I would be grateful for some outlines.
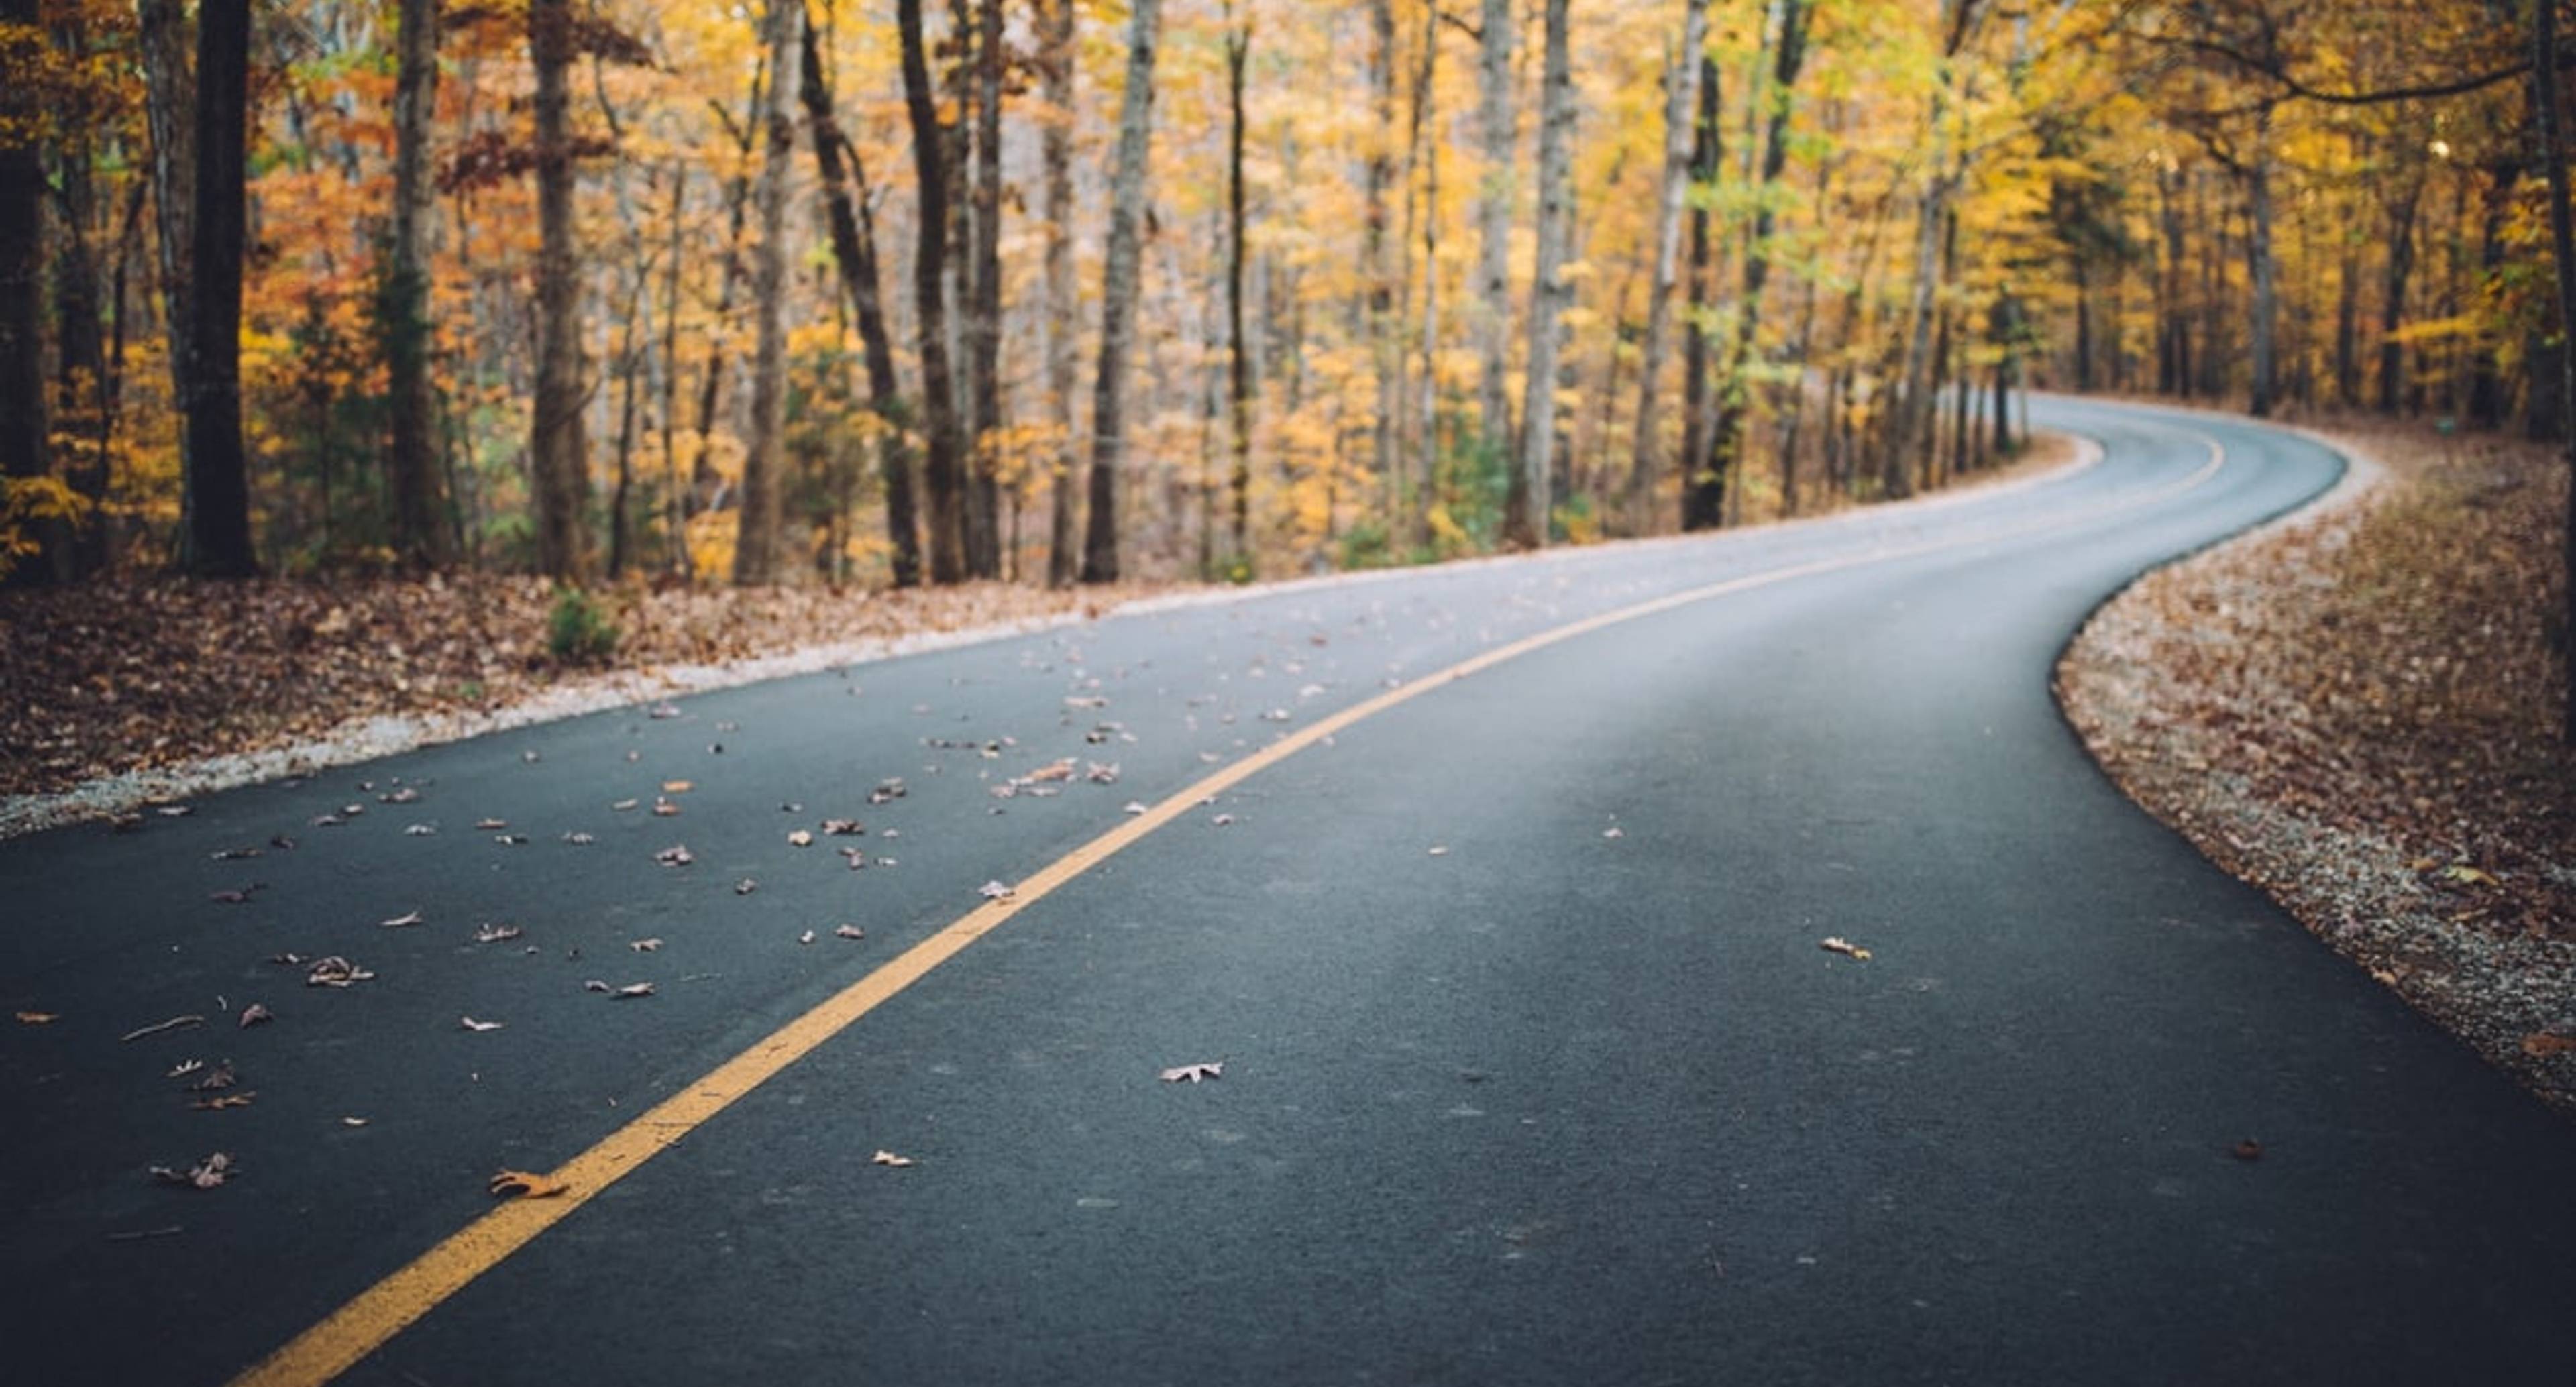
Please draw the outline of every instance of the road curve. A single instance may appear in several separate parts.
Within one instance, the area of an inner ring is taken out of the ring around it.
[[[2085,614],[2140,571],[2314,497],[2341,468],[2312,442],[2210,417],[2056,400],[2039,420],[2099,440],[2101,462],[2024,485],[1813,523],[1164,604],[1091,625],[548,725],[208,799],[133,836],[77,827],[0,844],[0,993],[57,1021],[0,1034],[12,1138],[0,1147],[0,1331],[15,1382],[222,1383],[265,1359],[279,1382],[337,1366],[301,1336],[346,1306],[347,1383],[2098,1382],[2567,1382],[2575,1378],[2576,1132],[2123,800],[2085,757],[2049,697],[2052,662]],[[483,1178],[566,1166],[586,1173],[518,1245]],[[187,1060],[233,1061],[251,1106],[199,1112]],[[143,1170],[232,1152],[239,1178],[208,1192],[157,1186]],[[311,987],[277,955],[345,955],[378,975],[348,988]],[[727,1062],[768,1054],[775,1077],[720,1096]],[[788,842],[826,817],[864,820],[866,835]],[[1165,1068],[1222,1060],[1215,1082],[1161,1083]],[[385,1279],[422,1264],[466,1269],[445,1284]],[[255,999],[278,1019],[240,1030],[229,1013]],[[584,988],[654,982],[631,1001]],[[979,908],[985,881],[1027,889]]]

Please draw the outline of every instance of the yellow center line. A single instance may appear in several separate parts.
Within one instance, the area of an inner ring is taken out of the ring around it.
[[[1214,796],[1341,731],[1437,688],[1555,644],[1687,605],[1804,578],[2062,529],[2171,498],[2208,481],[2225,462],[2217,440],[2194,433],[2211,450],[2209,463],[2173,484],[2075,513],[2004,529],[1794,565],[1693,588],[1573,622],[1497,647],[1347,707],[1217,770],[1025,877],[1008,897],[986,902],[744,1050],[582,1152],[552,1173],[570,1189],[562,1196],[500,1204],[337,1309],[234,1379],[232,1387],[314,1387],[332,1380],[610,1186],[1032,904]]]

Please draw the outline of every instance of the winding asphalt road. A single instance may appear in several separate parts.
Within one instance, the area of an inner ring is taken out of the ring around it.
[[[372,1383],[2552,1383],[2576,1381],[2576,1132],[2125,802],[2088,761],[2050,701],[2052,660],[2087,612],[2138,572],[2315,496],[2340,464],[2289,435],[2202,417],[2056,401],[2041,421],[2101,440],[2105,460],[2034,484],[1816,523],[1174,603],[1067,629],[569,721],[205,799],[130,836],[81,827],[0,844],[0,994],[59,1021],[0,1031],[0,1373],[13,1383],[223,1383],[284,1347],[261,1380]],[[498,1167],[575,1173],[557,1200],[495,1206],[483,1184]],[[194,1111],[187,1059],[234,1064],[248,1107]],[[308,987],[277,955],[345,955],[378,976],[343,989]],[[203,1193],[146,1177],[220,1149],[239,1174]],[[788,841],[828,817],[863,820],[866,834]],[[1212,1083],[1157,1081],[1202,1060],[1224,1064]],[[190,1013],[208,1021],[121,1042],[127,1031]]]

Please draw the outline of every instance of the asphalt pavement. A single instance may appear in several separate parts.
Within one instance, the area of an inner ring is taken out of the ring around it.
[[[1146,607],[1074,627],[564,721],[201,799],[128,835],[88,825],[0,843],[0,995],[55,1022],[0,1028],[0,1373],[22,1383],[225,1383],[490,1213],[495,1170],[554,1171],[764,1046],[1008,887],[1016,911],[806,1048],[731,1105],[648,1133],[660,1153],[559,1196],[560,1220],[454,1285],[404,1296],[346,1383],[2568,1383],[2576,1380],[2576,1130],[2124,800],[2084,755],[2049,694],[2053,660],[2088,612],[2139,572],[2313,498],[2341,471],[2315,443],[2224,419],[2054,400],[2040,422],[2100,440],[2102,461],[2037,482],[1793,526],[1299,585]],[[156,1180],[220,1150],[233,1164],[217,1189]],[[1190,787],[1250,758],[1256,769],[1200,804]],[[309,986],[332,955],[374,976]]]

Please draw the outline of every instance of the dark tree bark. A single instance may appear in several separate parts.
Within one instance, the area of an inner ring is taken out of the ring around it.
[[[1075,84],[1077,0],[1045,0],[1039,35],[1044,96],[1051,114],[1041,133],[1041,159],[1046,205],[1044,280],[1047,309],[1045,378],[1049,413],[1058,430],[1051,489],[1047,583],[1053,588],[1073,583],[1079,566],[1075,528],[1079,457],[1076,445],[1074,399],[1076,383],[1075,343],[1079,311],[1071,229],[1075,206],[1071,167],[1071,122]]]
[[[1688,255],[1684,349],[1683,429],[1680,456],[1683,462],[1682,500],[1686,512],[1699,503],[1691,499],[1692,475],[1708,451],[1710,420],[1710,342],[1705,320],[1713,285],[1711,212],[1704,198],[1693,205],[1688,213]],[[1691,184],[1704,187],[1715,183],[1723,156],[1720,72],[1713,60],[1701,55],[1690,173]],[[1654,528],[1651,518],[1640,528],[1649,532]]]
[[[1506,496],[1503,525],[1506,544],[1530,550],[1544,546],[1550,537],[1552,501],[1550,492],[1563,313],[1573,298],[1573,284],[1562,275],[1571,221],[1571,137],[1574,115],[1571,90],[1568,0],[1546,0],[1539,146],[1537,242],[1528,341],[1520,449]]]
[[[2516,189],[2524,170],[2518,161],[2503,161],[2492,167],[2480,225],[2479,291],[2493,285],[2505,269],[2504,232]],[[2474,345],[2466,408],[2470,426],[2490,431],[2505,423],[2507,395],[2496,345],[2492,337],[2483,337]]]
[[[1252,439],[1252,365],[1245,327],[1246,215],[1244,168],[1245,142],[1245,80],[1251,32],[1248,22],[1228,30],[1225,43],[1229,101],[1228,166],[1228,235],[1227,298],[1231,463],[1229,479],[1229,508],[1232,557],[1243,577],[1250,577],[1252,557],[1248,535]]]
[[[248,125],[249,0],[203,0],[199,14],[196,74],[196,199],[191,260],[194,273],[190,393],[186,405],[187,457],[181,566],[198,577],[244,578],[257,572],[249,521],[247,473],[241,426],[239,341],[246,228],[246,152]]]
[[[1159,0],[1135,0],[1115,166],[1104,278],[1101,350],[1095,386],[1089,508],[1081,579],[1086,583],[1114,582],[1120,574],[1117,535],[1117,474],[1123,458],[1125,374],[1139,281],[1142,209],[1150,148],[1154,71],[1158,38]]]
[[[975,50],[973,208],[965,337],[968,351],[970,404],[974,442],[969,471],[968,544],[970,572],[975,578],[998,578],[1001,573],[998,485],[992,433],[1002,427],[1000,408],[1001,296],[1000,228],[1002,219],[1001,122],[1003,98],[1003,9],[1001,0],[978,0]]]
[[[2402,408],[2404,393],[2404,345],[2393,339],[2404,318],[2406,297],[2416,251],[2416,222],[2423,181],[2420,171],[2399,191],[2387,211],[2388,253],[2382,288],[2377,406],[2381,413],[2394,415]]]
[[[1788,153],[1787,136],[1796,81],[1803,66],[1807,12],[1801,0],[1781,0],[1778,34],[1754,225],[1744,264],[1744,290],[1734,334],[1718,384],[1709,450],[1704,462],[1695,462],[1692,485],[1684,509],[1684,529],[1722,525],[1731,482],[1742,464],[1752,389],[1750,378],[1768,276],[1776,214],[1767,195],[1784,170]]]
[[[191,275],[195,194],[194,86],[190,30],[184,0],[140,0],[138,37],[146,80],[145,118],[151,137],[151,180],[159,274],[172,401],[183,409],[190,396],[188,361],[193,341]],[[188,473],[185,429],[180,436],[181,471]]]
[[[1703,84],[1706,0],[1686,0],[1680,45],[1667,67],[1663,168],[1653,229],[1655,250],[1642,355],[1632,460],[1624,504],[1632,528],[1647,529],[1646,502],[1664,465],[1662,446],[1665,428],[1660,395],[1669,346],[1674,283],[1686,193],[1698,174],[1697,159],[1702,141],[1696,116],[1699,89]],[[1694,214],[1694,279],[1705,264],[1705,214]],[[1696,314],[1684,329],[1695,339],[1700,335]],[[1694,284],[1692,308],[1704,289]]]
[[[449,518],[437,436],[438,397],[431,367],[433,338],[430,316],[430,244],[435,188],[430,168],[429,137],[436,104],[440,0],[400,0],[397,79],[394,96],[396,139],[391,246],[379,329],[389,374],[390,446],[388,457],[397,555],[409,566],[436,570],[452,565],[456,557],[456,535]]]
[[[46,186],[39,146],[18,93],[0,93],[0,115],[10,118],[0,129],[0,417],[11,421],[0,429],[0,477],[20,481],[43,476],[49,470],[43,340],[43,209]],[[40,21],[36,0],[0,0],[0,21],[33,30]],[[29,559],[8,570],[11,585],[32,585],[52,577],[49,565]]]
[[[1515,190],[1516,104],[1511,62],[1516,43],[1518,21],[1513,0],[1480,0],[1477,133],[1481,164],[1476,207],[1479,246],[1475,275],[1475,329],[1479,358],[1479,426],[1484,447],[1496,457],[1512,457],[1507,388],[1507,362],[1510,319],[1509,253],[1511,216]]]
[[[837,124],[833,92],[821,62],[819,41],[809,12],[802,36],[800,92],[821,177],[838,274],[859,326],[872,409],[887,426],[877,443],[880,474],[884,490],[893,584],[898,588],[916,586],[921,578],[921,558],[909,459],[902,443],[902,427],[909,412],[901,396],[884,308],[881,276],[864,167],[852,149],[844,162],[844,138]]]
[[[920,201],[914,271],[917,353],[921,360],[922,392],[928,418],[928,443],[925,476],[930,515],[930,574],[934,583],[955,583],[967,577],[961,465],[963,446],[947,339],[948,325],[944,290],[950,217],[945,132],[940,123],[922,35],[921,0],[897,0],[906,106],[912,135]]]
[[[788,175],[794,147],[794,123],[788,97],[787,72],[795,58],[804,11],[803,0],[767,0],[765,46],[772,79],[759,116],[765,139],[756,198],[761,235],[754,254],[753,285],[756,326],[750,438],[744,461],[742,498],[732,576],[738,586],[768,585],[776,581],[783,505],[786,375],[783,297],[786,280],[785,213]]]
[[[574,222],[574,172],[566,76],[574,51],[569,0],[530,0],[529,25],[536,78],[535,121],[540,247],[536,267],[539,355],[530,452],[536,515],[538,568],[543,575],[573,584],[588,581],[593,564],[587,512],[590,488],[583,422],[583,358],[579,312],[579,253]]]

